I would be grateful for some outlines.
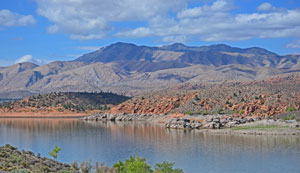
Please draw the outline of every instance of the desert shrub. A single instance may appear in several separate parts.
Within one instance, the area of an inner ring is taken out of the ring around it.
[[[12,173],[28,173],[30,172],[26,169],[15,169],[17,170],[13,170]]]
[[[240,114],[245,114],[243,113],[245,112],[243,108],[240,112]]]
[[[223,110],[224,109],[220,108],[215,112],[218,114],[223,114]]]
[[[164,161],[161,163],[159,163],[155,165],[155,173],[183,173],[183,170],[181,169],[175,169],[173,168],[174,164],[175,163],[166,162],[168,161]]]
[[[292,106],[288,106],[290,107],[287,107],[287,111],[296,111],[296,108]]]
[[[79,170],[78,161],[74,161],[71,165],[71,169],[74,170]]]
[[[291,114],[288,116],[283,117],[283,120],[291,120],[295,119],[295,115],[293,114]]]
[[[95,164],[95,169],[96,173],[114,173],[114,170],[111,168],[107,166],[105,166],[103,162],[99,164],[97,161]]]
[[[131,157],[124,162],[120,161],[114,164],[113,167],[115,170],[121,173],[135,173],[139,172],[144,173],[149,173],[153,172],[150,165],[147,162],[146,164],[146,159],[142,158],[138,156],[132,157],[134,156],[129,156]]]
[[[81,172],[84,173],[89,173],[93,167],[91,163],[91,161],[87,161],[89,162],[81,162],[80,167]]]
[[[192,111],[188,111],[187,113],[186,111],[186,114],[191,115],[194,113]]]
[[[202,115],[209,115],[209,112],[208,111],[204,111],[203,110]]]
[[[283,119],[284,120],[289,120],[289,117],[288,116],[284,116]]]

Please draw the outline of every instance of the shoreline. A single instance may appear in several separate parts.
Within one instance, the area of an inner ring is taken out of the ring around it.
[[[164,125],[165,129],[174,130],[193,131],[211,134],[244,135],[279,135],[300,136],[300,122],[294,121],[295,122],[282,121],[284,120],[263,119],[256,117],[248,117],[248,119],[235,119],[229,116],[224,116],[216,115],[194,117],[186,116],[178,118],[174,118],[174,115],[163,115],[141,114],[130,114],[126,115],[120,114],[93,114],[82,118],[79,120],[87,121],[104,122],[108,121],[117,122],[126,122],[141,121]]]
[[[55,112],[48,113],[44,113],[20,112],[4,112],[6,113],[1,112],[0,115],[0,119],[3,118],[82,118],[90,115],[90,113],[53,113]]]
[[[259,136],[285,136],[296,137],[300,137],[300,130],[290,129],[285,129],[283,130],[280,128],[269,130],[262,130],[258,129],[248,130],[236,130],[225,128],[227,129],[203,129],[196,131],[198,132],[207,134],[212,135],[240,135]]]
[[[292,124],[280,121],[266,120],[258,120],[254,122],[246,122],[245,124],[241,124],[233,126],[229,126],[223,125],[217,128],[215,126],[210,126],[200,125],[198,121],[195,121],[195,125],[199,125],[200,128],[193,126],[193,122],[190,121],[186,122],[188,117],[174,118],[174,116],[162,115],[153,115],[149,114],[141,115],[128,115],[108,114],[104,117],[101,116],[101,114],[85,113],[50,113],[14,112],[8,112],[4,113],[0,113],[0,120],[6,118],[13,118],[17,119],[20,118],[47,119],[47,118],[52,119],[58,118],[59,119],[75,119],[87,121],[107,121],[122,122],[143,121],[151,123],[160,124],[171,130],[194,130],[198,132],[209,134],[228,135],[272,135],[277,136],[283,135],[296,136],[300,136],[300,131],[299,124],[297,128],[287,127]],[[255,125],[264,126],[267,128],[255,128]],[[276,126],[269,129],[268,126]],[[186,127],[187,124],[191,124],[190,125]],[[176,126],[172,127],[172,124]],[[211,122],[206,124],[211,124]],[[206,121],[207,119],[203,120]]]

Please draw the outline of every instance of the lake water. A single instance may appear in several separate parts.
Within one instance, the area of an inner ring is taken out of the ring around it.
[[[175,167],[182,168],[186,173],[209,172],[244,172],[279,173],[283,172],[290,173],[300,173],[300,137],[274,136],[241,136],[219,135],[207,135],[196,131],[188,132],[177,130],[169,130],[159,125],[144,123],[119,123],[85,122],[74,119],[0,119],[0,146],[8,143],[18,147],[19,149],[30,150],[36,154],[39,153],[43,156],[49,157],[48,152],[56,145],[62,149],[58,156],[58,160],[63,162],[70,163],[75,160],[82,161],[87,161],[89,160],[103,162],[107,165],[111,165],[119,160],[124,160],[131,155],[138,155],[146,158],[149,163],[153,165],[164,160],[175,162]]]

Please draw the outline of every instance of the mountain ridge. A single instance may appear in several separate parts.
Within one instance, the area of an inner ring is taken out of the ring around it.
[[[300,71],[300,55],[286,55],[282,56],[259,47],[243,48],[232,47],[224,44],[219,44],[207,46],[187,46],[181,43],[176,43],[169,45],[157,47],[143,46],[138,46],[134,44],[118,42],[81,56],[72,61],[56,61],[41,66],[31,63],[23,63],[17,64],[7,67],[0,68],[0,98],[12,98],[23,97],[37,93],[43,93],[55,91],[69,92],[86,91],[90,92],[95,91],[109,91],[131,96],[142,92],[160,89],[184,83],[220,83],[226,81],[245,81],[261,79],[271,76],[292,73]]]

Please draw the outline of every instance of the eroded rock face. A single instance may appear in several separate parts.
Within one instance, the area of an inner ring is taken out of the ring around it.
[[[300,111],[300,86],[296,77],[289,80],[287,84],[283,82],[287,80],[273,79],[262,81],[229,83],[216,85],[210,85],[206,84],[200,85],[189,85],[171,89],[153,92],[135,97],[111,109],[108,113],[115,114],[135,114],[172,114],[176,113],[195,115],[229,114],[240,117],[253,117],[270,118],[283,113],[288,112],[289,107]]]
[[[194,95],[193,93],[188,93],[190,94],[174,96],[170,95],[158,95],[146,97],[136,97],[119,105],[112,108],[108,113],[113,114],[165,114],[175,109],[186,102],[186,101],[191,99],[195,96]]]

